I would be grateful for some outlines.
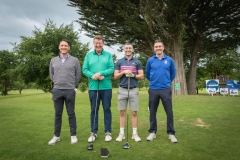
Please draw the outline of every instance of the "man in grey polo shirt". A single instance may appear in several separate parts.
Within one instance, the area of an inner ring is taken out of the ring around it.
[[[71,144],[74,144],[78,142],[78,140],[76,136],[76,131],[77,125],[76,127],[75,105],[75,100],[76,88],[80,80],[81,76],[81,71],[80,64],[78,59],[70,55],[68,52],[70,50],[70,46],[68,40],[64,39],[62,40],[61,40],[59,44],[59,48],[60,52],[59,55],[51,59],[50,63],[49,70],[50,77],[53,82],[54,85],[52,91],[52,99],[54,102],[55,116],[54,131],[54,135],[52,139],[48,142],[48,145],[54,145],[55,143],[60,141],[60,136],[62,120],[62,116],[64,104],[65,102],[69,122],[71,138]]]
[[[138,89],[138,80],[144,79],[144,75],[141,62],[133,57],[133,48],[132,44],[128,43],[127,42],[124,46],[125,57],[117,61],[115,68],[114,77],[114,79],[120,79],[119,83],[118,94],[118,110],[120,110],[120,131],[119,135],[116,140],[116,141],[120,142],[123,139],[125,139],[124,132],[124,127],[126,118],[126,114],[128,102],[129,101],[132,118],[132,124],[133,130],[132,139],[133,139],[137,142],[141,141],[141,138],[138,136],[137,131],[138,119],[137,115],[137,111],[139,110]],[[128,93],[128,77],[130,77],[130,79],[129,94]],[[128,94],[129,96],[129,100],[128,99]]]

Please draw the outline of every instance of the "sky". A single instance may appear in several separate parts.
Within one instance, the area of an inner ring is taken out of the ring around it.
[[[77,8],[72,7],[68,6],[69,2],[68,0],[1,0],[0,11],[0,50],[7,50],[12,51],[13,47],[11,43],[15,43],[19,44],[21,40],[20,36],[32,37],[32,32],[35,28],[35,26],[43,31],[45,22],[49,19],[53,21],[58,27],[62,24],[68,25],[73,22],[74,28],[77,32],[80,27],[80,25],[74,21],[80,17],[77,13]],[[90,38],[84,35],[83,31],[80,35],[80,41],[84,44],[89,43],[89,47],[91,50],[94,48],[92,42],[94,41]],[[122,52],[119,53],[117,50],[119,46],[112,46],[110,47],[104,46],[105,50],[110,52],[116,54],[118,58],[124,57]]]

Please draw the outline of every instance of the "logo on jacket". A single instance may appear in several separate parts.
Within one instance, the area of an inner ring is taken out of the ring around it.
[[[168,63],[166,59],[164,62],[166,65]]]

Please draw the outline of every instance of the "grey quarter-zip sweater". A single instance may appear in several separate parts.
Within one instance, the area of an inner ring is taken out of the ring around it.
[[[53,88],[60,89],[73,89],[77,87],[79,82],[81,78],[81,69],[79,61],[76,57],[74,57],[69,54],[69,55],[64,62],[62,62],[59,56],[57,56],[51,59],[49,69],[50,78],[53,82],[54,84]]]

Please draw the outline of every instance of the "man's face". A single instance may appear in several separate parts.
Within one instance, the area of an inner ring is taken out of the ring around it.
[[[131,45],[125,45],[124,47],[124,51],[126,56],[131,56],[134,50],[133,51],[133,46]]]
[[[60,53],[63,54],[67,54],[70,49],[70,47],[67,42],[63,41],[61,43],[60,41],[59,47]]]
[[[104,46],[103,40],[94,39],[94,47],[97,53],[101,53],[103,49],[103,44]]]
[[[157,55],[161,55],[162,54],[164,49],[164,45],[160,42],[158,42],[154,44],[154,50]]]

